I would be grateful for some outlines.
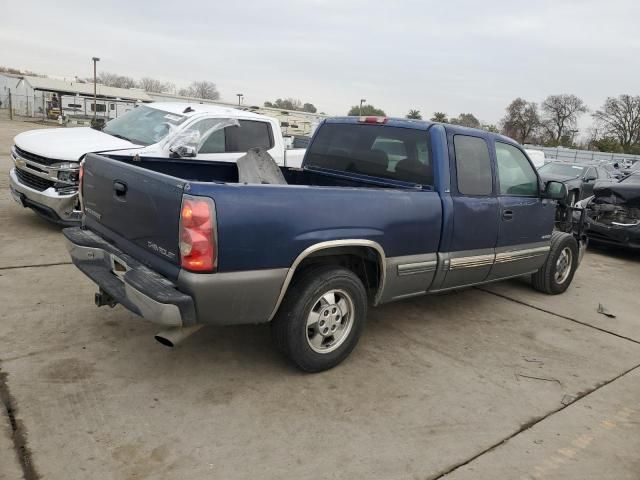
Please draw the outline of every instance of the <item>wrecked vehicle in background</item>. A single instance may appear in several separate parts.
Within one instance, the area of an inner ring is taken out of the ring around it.
[[[585,209],[586,233],[590,240],[598,243],[635,249],[640,249],[640,171],[616,183],[605,183],[597,184],[594,188],[594,195],[577,203],[576,207]]]

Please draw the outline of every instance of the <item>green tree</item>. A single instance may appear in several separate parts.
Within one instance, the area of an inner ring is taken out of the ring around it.
[[[317,112],[317,108],[311,103],[304,103],[302,109],[304,112],[315,113]]]
[[[362,111],[360,111],[360,105],[356,105],[352,106],[347,115],[350,116],[361,116],[359,115],[368,116],[386,116],[386,114],[383,110],[371,105],[366,104],[362,106]]]
[[[462,113],[456,118],[452,118],[449,123],[453,124],[473,128],[480,128],[481,125],[479,120],[471,113]]]
[[[430,120],[434,122],[443,123],[449,123],[449,121],[446,113],[442,112],[434,112],[433,116]]]
[[[592,141],[591,146],[597,150],[601,152],[619,153],[623,153],[623,149],[619,142],[615,137],[606,136],[599,139]]]
[[[421,115],[419,110],[411,109],[406,116],[406,118],[411,119],[417,119],[421,120],[422,119],[422,115]]]

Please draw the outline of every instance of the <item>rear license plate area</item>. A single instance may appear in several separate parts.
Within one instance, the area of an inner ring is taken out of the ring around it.
[[[111,265],[111,269],[112,273],[122,280],[126,272],[130,270],[130,267],[122,260],[114,255],[111,255],[110,258]]]

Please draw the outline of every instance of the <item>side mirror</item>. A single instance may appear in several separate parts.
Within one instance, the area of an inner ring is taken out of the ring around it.
[[[197,156],[197,152],[195,147],[187,145],[181,145],[172,145],[169,149],[173,158],[192,158]]]
[[[556,200],[562,200],[566,199],[567,195],[567,189],[565,184],[561,182],[555,181],[548,181],[546,184],[543,197],[546,198]]]
[[[584,176],[584,181],[587,182],[591,182],[596,180],[597,179],[596,176],[590,175],[585,177]]]

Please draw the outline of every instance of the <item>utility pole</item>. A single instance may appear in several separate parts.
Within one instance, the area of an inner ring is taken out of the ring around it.
[[[238,106],[240,106],[243,98],[243,94],[241,93],[237,93],[236,95],[238,98]]]
[[[366,103],[366,99],[362,99],[360,100],[359,115],[362,116],[362,108],[365,101]]]
[[[8,94],[9,110],[10,120],[13,120],[13,115],[12,96],[11,89],[8,89]]]
[[[92,57],[93,64],[94,70],[94,88],[93,115],[94,119],[93,123],[95,124],[96,122],[97,106],[96,108],[97,100],[97,63],[101,59],[97,57]]]

